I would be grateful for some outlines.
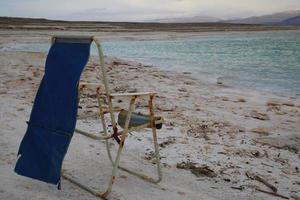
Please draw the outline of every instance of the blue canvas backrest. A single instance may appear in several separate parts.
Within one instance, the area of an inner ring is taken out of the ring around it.
[[[18,174],[36,179],[50,183],[57,184],[60,179],[60,174],[62,163],[75,129],[78,104],[78,85],[81,74],[89,58],[90,52],[90,47],[93,37],[54,37],[53,42],[48,54],[45,67],[45,72],[37,93],[32,110],[27,130],[20,146],[18,154],[19,156],[15,169]]]
[[[45,75],[48,77],[51,77],[52,81],[60,81],[56,84],[58,84],[62,81],[66,82],[60,78],[62,77],[65,78],[70,84],[74,84],[74,82],[78,82],[81,73],[89,58],[90,50],[90,45],[92,41],[91,39],[81,39],[55,38],[49,51],[46,63]]]
[[[68,132],[73,130],[75,121],[71,120],[77,112],[77,102],[73,100],[77,95],[78,90],[77,89],[80,76],[89,58],[90,50],[91,38],[82,39],[68,38],[61,38],[57,37],[54,40],[47,57],[45,68],[45,73],[41,83],[43,90],[38,92],[37,96],[41,96],[44,98],[38,98],[35,100],[43,102],[35,102],[34,107],[39,106],[41,107],[32,110],[30,123],[42,125],[52,129],[56,129]],[[56,106],[51,109],[48,108],[52,106],[50,105]],[[46,117],[41,117],[41,112]],[[38,94],[43,92],[44,94],[40,95]]]

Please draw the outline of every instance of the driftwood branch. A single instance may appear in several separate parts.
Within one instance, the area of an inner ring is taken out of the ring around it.
[[[261,177],[257,175],[256,176],[255,174],[254,179],[262,183],[268,187],[274,192],[277,192],[277,188],[273,185],[271,184]]]
[[[260,176],[256,174],[254,174],[248,171],[247,173],[246,171],[246,176],[251,179],[254,180],[256,180],[262,183],[268,187],[274,192],[276,193],[277,192],[277,188],[266,180]]]
[[[261,189],[257,187],[255,187],[255,190],[265,193],[275,196],[280,197],[285,199],[289,199],[289,198],[283,195],[279,194],[276,192],[272,192]]]

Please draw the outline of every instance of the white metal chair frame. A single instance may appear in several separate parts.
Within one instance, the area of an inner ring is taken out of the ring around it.
[[[100,63],[99,67],[102,77],[103,84],[97,83],[79,83],[79,99],[84,89],[89,89],[95,91],[97,98],[99,112],[95,113],[100,117],[100,119],[103,130],[95,135],[80,129],[75,129],[75,132],[96,140],[106,140],[106,147],[109,159],[113,166],[111,178],[109,180],[107,188],[104,192],[96,191],[75,179],[72,175],[68,174],[66,170],[62,170],[62,176],[66,179],[92,194],[105,199],[110,193],[116,178],[116,174],[118,168],[142,179],[152,183],[159,183],[162,179],[162,172],[160,163],[159,146],[157,141],[156,124],[163,123],[163,119],[155,117],[153,106],[153,99],[156,94],[155,92],[129,93],[119,94],[115,93],[111,93],[109,88],[106,70],[104,64],[104,58],[102,48],[99,41],[95,37],[75,36],[54,36],[51,41],[54,42],[57,37],[75,39],[85,39],[90,38],[96,45]],[[133,131],[138,131],[145,128],[152,128],[152,133],[154,146],[157,171],[157,178],[153,178],[141,173],[126,168],[119,165],[121,155],[125,140],[129,133]],[[135,110],[135,106],[136,98],[148,97],[148,103],[150,122],[136,127],[129,127],[130,120],[132,112]],[[113,112],[118,112],[121,110],[113,107],[113,98],[130,98],[130,101],[124,127],[122,131],[118,131],[116,120]],[[121,136],[116,156],[113,159],[108,140],[119,136]],[[107,129],[107,124],[105,118],[105,114],[110,114],[110,118],[112,125],[113,131],[111,134]],[[109,106],[104,106],[104,103],[100,96],[101,90],[101,85],[104,85],[105,95]],[[78,116],[77,119],[83,119],[91,116]]]

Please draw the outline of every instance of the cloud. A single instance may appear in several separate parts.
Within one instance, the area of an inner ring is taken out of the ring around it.
[[[157,0],[84,0],[86,1],[78,0],[0,0],[0,15],[5,16],[43,17],[47,18],[58,19],[87,20],[99,20],[122,21],[137,21],[165,17],[195,16],[200,15],[212,16],[220,18],[247,17],[245,16],[264,14],[286,10],[300,9],[300,0],[254,0],[249,1],[241,0]]]

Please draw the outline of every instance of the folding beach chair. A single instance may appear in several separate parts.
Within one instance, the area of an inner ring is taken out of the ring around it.
[[[35,99],[27,130],[19,148],[17,164],[15,170],[18,174],[40,180],[49,183],[60,185],[61,176],[96,196],[105,198],[111,192],[118,168],[145,180],[154,183],[161,182],[162,176],[156,130],[162,127],[163,119],[154,115],[153,104],[154,92],[116,94],[110,92],[104,61],[103,54],[100,43],[93,37],[73,36],[54,36],[52,39],[52,44],[46,60],[45,74],[42,80]],[[62,171],[62,163],[74,131],[81,134],[96,140],[105,140],[108,156],[113,166],[111,178],[109,180],[108,187],[104,192],[96,191],[79,182],[64,170]],[[126,168],[119,165],[121,154],[126,138],[130,132],[137,131],[149,127],[152,131],[157,169],[157,177],[153,178],[141,173]],[[96,135],[80,129],[75,129],[77,119],[81,119],[90,117],[90,115],[77,116],[78,103],[81,95],[87,89],[94,92],[98,102],[98,112],[95,114],[100,118],[102,129]],[[101,73],[102,83],[79,83],[80,76],[89,58],[90,50],[90,45],[94,42],[97,46],[100,63],[99,68]],[[148,114],[143,114],[134,112],[137,98],[148,98]],[[113,106],[113,98],[123,98],[130,99],[128,108],[122,109]],[[118,145],[118,150],[114,159],[112,156],[108,139],[113,139],[117,141]],[[112,132],[107,129],[111,122]],[[105,115],[109,115],[110,120],[106,121]],[[118,112],[118,120],[116,120],[115,113]],[[105,98],[103,101],[103,94]]]

